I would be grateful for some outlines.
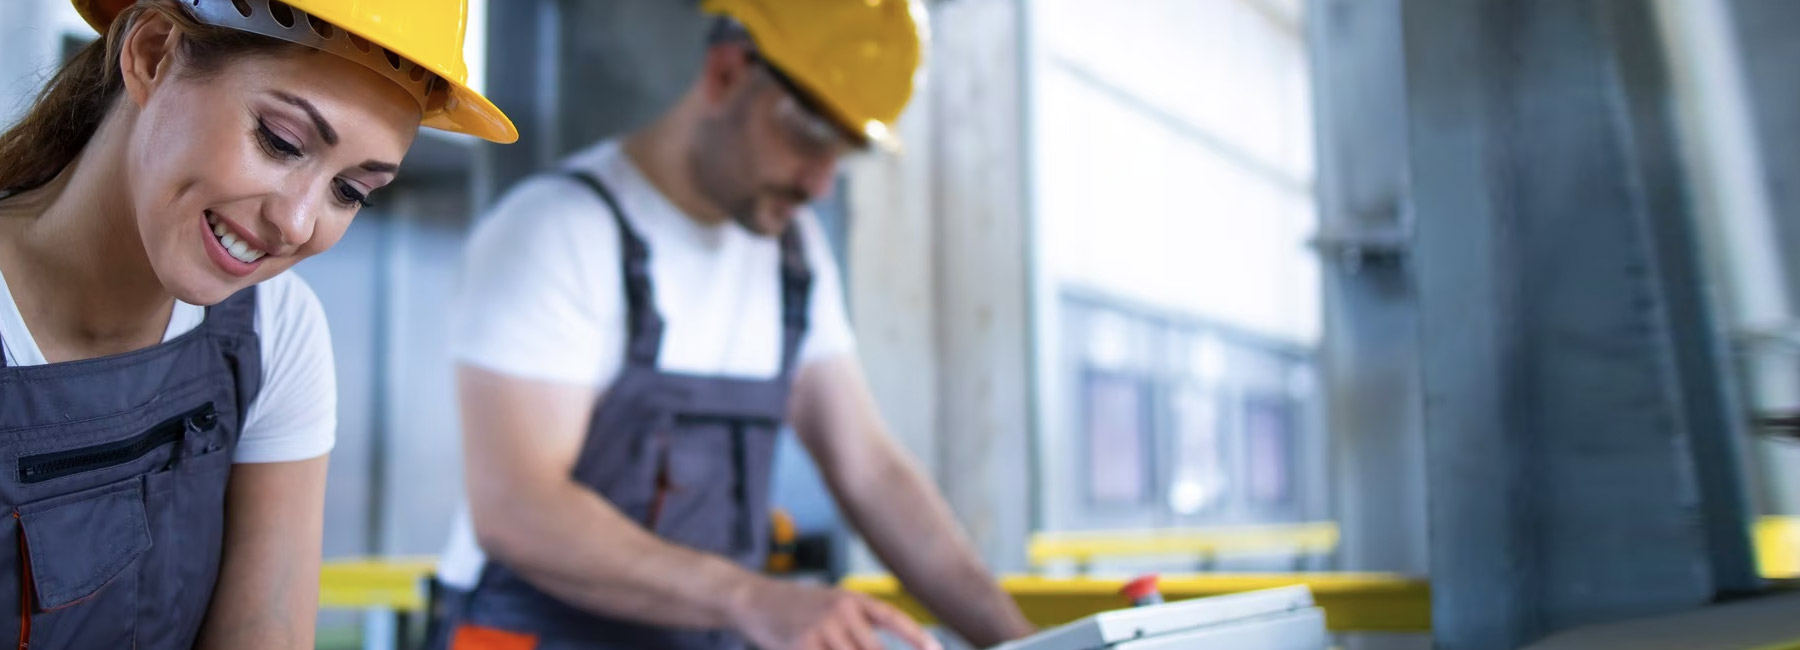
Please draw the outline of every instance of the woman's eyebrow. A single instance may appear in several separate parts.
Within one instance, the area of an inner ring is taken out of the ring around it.
[[[321,137],[328,146],[336,146],[339,141],[338,134],[332,126],[322,115],[310,101],[290,94],[278,91],[270,91],[273,96],[285,102],[302,109],[308,116]]]

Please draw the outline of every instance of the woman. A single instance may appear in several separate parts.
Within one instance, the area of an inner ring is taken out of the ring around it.
[[[376,190],[389,183],[421,124],[508,143],[517,137],[507,118],[466,86],[461,50],[466,3],[454,0],[75,0],[76,9],[106,37],[80,53],[53,77],[24,119],[0,137],[0,502],[11,512],[0,528],[0,638],[39,648],[311,648],[316,607],[326,456],[333,442],[335,397],[329,344],[320,304],[289,267],[332,246]]]

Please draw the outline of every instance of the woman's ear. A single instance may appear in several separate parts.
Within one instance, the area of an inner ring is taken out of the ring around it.
[[[168,18],[153,11],[140,13],[137,20],[128,26],[120,52],[119,63],[124,89],[139,109],[145,105],[153,89],[168,78],[173,67],[181,33]]]

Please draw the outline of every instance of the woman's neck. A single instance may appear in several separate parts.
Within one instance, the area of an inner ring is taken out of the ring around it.
[[[149,262],[125,188],[125,131],[114,119],[104,122],[82,154],[50,183],[0,202],[0,267],[13,298],[46,359],[55,362],[104,356],[155,345],[166,329],[174,301],[157,278]]]

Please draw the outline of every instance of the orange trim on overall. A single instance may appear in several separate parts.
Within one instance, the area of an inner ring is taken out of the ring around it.
[[[33,598],[34,593],[28,546],[22,527],[22,517],[15,509],[13,516],[18,523],[18,543],[22,568],[21,591],[21,615],[18,645],[19,650],[25,650],[29,649],[31,620],[34,607]]]
[[[668,496],[675,488],[670,477],[670,445],[667,430],[657,432],[655,438],[658,449],[658,466],[654,481],[654,492],[645,521],[645,528],[653,533],[657,530]]]
[[[449,650],[534,650],[537,646],[538,640],[535,635],[526,634],[468,624],[458,626],[453,635]]]

